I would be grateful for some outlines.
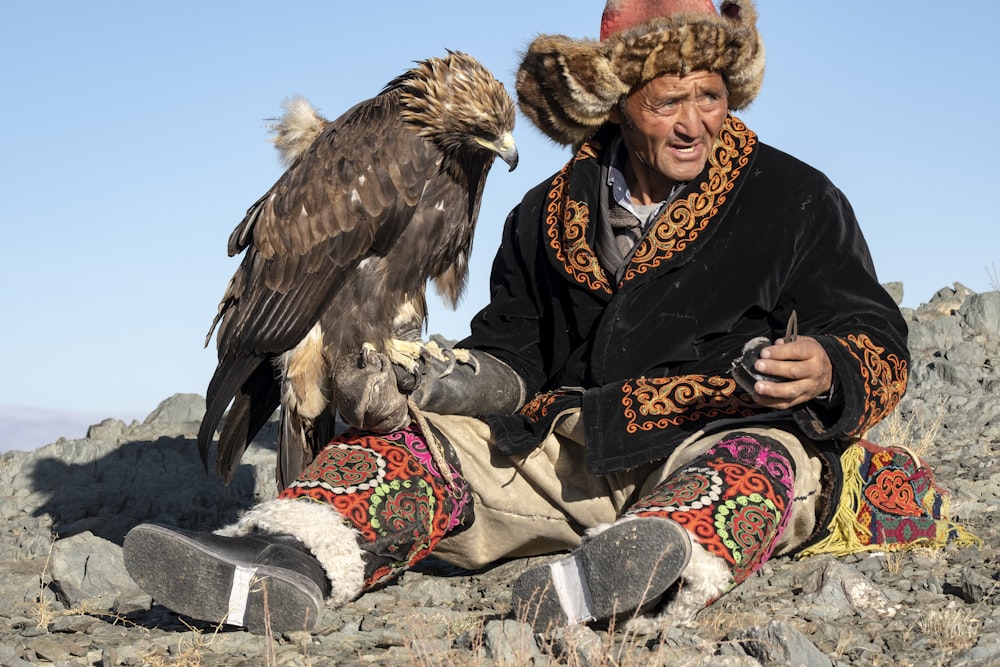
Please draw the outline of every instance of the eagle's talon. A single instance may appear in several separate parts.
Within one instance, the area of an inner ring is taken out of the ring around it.
[[[376,364],[378,357],[378,353],[373,344],[365,342],[367,343],[363,343],[358,358],[358,369],[365,369]]]
[[[436,376],[437,379],[441,379],[447,377],[454,371],[456,364],[454,353],[448,348],[440,348],[437,358],[445,363],[444,368],[439,371]]]
[[[454,350],[454,355],[458,362],[463,363],[472,367],[475,375],[479,375],[480,371],[480,365],[476,356],[472,355],[470,351],[466,349],[459,348]]]
[[[411,374],[418,374],[421,363],[421,359],[424,346],[418,341],[414,342],[400,339],[392,339],[386,347],[387,351],[387,355],[392,363],[401,367]]]
[[[410,371],[396,364],[392,364],[392,369],[396,376],[398,390],[404,393],[409,394],[416,390],[421,384],[422,377],[419,371]]]
[[[459,364],[471,366],[476,376],[480,373],[480,367],[476,358],[468,349],[446,347],[433,340],[426,343],[399,339],[392,339],[387,347],[387,353],[391,361],[415,376],[427,373],[436,379],[446,378],[454,372]]]

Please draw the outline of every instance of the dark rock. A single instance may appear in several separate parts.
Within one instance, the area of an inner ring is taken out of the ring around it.
[[[961,597],[967,603],[972,604],[976,604],[984,602],[988,596],[995,594],[1000,584],[995,578],[985,576],[971,568],[965,568],[962,572],[961,589]]]
[[[739,637],[747,653],[755,658],[765,667],[794,665],[804,667],[828,667],[833,664],[830,659],[815,647],[802,633],[785,623],[776,621],[761,627],[756,626],[743,631]]]
[[[126,572],[121,547],[85,532],[66,539],[56,541],[52,547],[51,560],[52,585],[61,600],[68,609],[109,610],[113,608],[120,597],[125,598],[141,596],[141,592]]]

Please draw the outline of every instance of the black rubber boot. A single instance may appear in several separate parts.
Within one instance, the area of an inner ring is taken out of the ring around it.
[[[516,618],[530,624],[535,632],[544,632],[569,624],[602,621],[639,612],[657,602],[668,588],[679,578],[690,558],[691,542],[686,531],[673,520],[656,518],[641,518],[617,523],[587,541],[565,558],[527,570],[513,584],[513,610]]]
[[[126,535],[123,548],[126,568],[137,584],[157,602],[180,614],[210,622],[245,627],[255,635],[314,629],[323,610],[329,584],[322,566],[303,545],[290,536],[259,533],[237,537],[229,537],[153,524],[140,524]]]

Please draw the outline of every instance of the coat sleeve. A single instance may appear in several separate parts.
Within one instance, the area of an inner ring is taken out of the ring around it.
[[[835,378],[832,402],[813,401],[794,411],[796,422],[813,439],[859,437],[889,414],[904,396],[908,380],[909,354],[907,346],[907,327],[898,307],[878,281],[867,245],[850,204],[841,192],[831,185],[819,203],[821,222],[817,236],[808,237],[788,281],[790,298],[798,303],[809,304],[806,334],[814,336],[822,345],[832,364]]]
[[[457,345],[461,347],[479,350],[489,353],[509,366],[523,379],[528,397],[534,394],[545,384],[547,362],[541,346],[541,328],[545,311],[535,275],[537,268],[537,235],[530,233],[531,226],[522,223],[526,216],[537,215],[536,207],[529,202],[533,199],[529,196],[507,216],[501,244],[493,263],[490,282],[490,302],[470,321],[471,335]]]

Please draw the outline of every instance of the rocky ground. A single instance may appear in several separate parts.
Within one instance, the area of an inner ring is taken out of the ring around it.
[[[144,520],[210,530],[232,520],[240,510],[274,495],[274,425],[250,449],[232,485],[226,488],[202,469],[193,440],[204,404],[199,396],[179,395],[167,400],[141,424],[108,420],[92,427],[84,440],[61,440],[32,453],[10,452],[0,458],[0,665],[474,665],[687,665],[724,666],[789,665],[1000,665],[1000,524],[1000,465],[994,457],[1000,438],[1000,291],[974,294],[960,285],[943,289],[919,309],[904,311],[911,325],[911,387],[895,418],[870,436],[885,444],[904,443],[917,450],[952,494],[952,514],[982,538],[983,546],[796,560],[778,559],[704,612],[689,626],[641,634],[625,627],[575,628],[551,637],[533,637],[528,626],[508,616],[510,583],[530,562],[511,561],[479,573],[452,572],[433,562],[342,608],[327,610],[316,633],[261,637],[176,616],[136,589],[124,570],[120,546],[126,530]]]

